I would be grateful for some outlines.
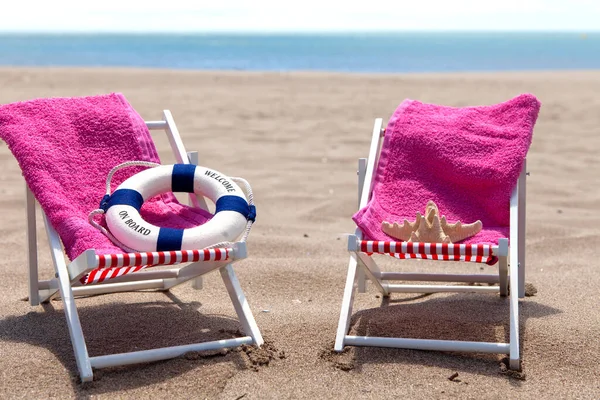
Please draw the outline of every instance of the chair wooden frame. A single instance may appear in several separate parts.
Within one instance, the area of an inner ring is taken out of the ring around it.
[[[363,233],[357,228],[355,234],[348,237],[349,264],[334,349],[340,353],[346,345],[386,347],[442,351],[451,351],[497,353],[509,355],[511,370],[521,370],[521,363],[519,345],[519,317],[518,300],[524,297],[525,265],[525,228],[526,164],[524,164],[516,186],[513,190],[510,201],[510,243],[514,245],[508,246],[508,239],[500,239],[498,246],[492,246],[493,254],[499,258],[499,273],[490,275],[478,274],[471,275],[461,274],[382,272],[372,258],[358,249],[357,242],[362,239]],[[510,324],[509,343],[500,343],[380,337],[356,336],[348,335],[355,292],[365,293],[368,278],[383,296],[388,296],[393,292],[414,293],[458,292],[497,292],[502,296],[510,296],[509,316]],[[366,206],[371,196],[373,179],[378,163],[382,142],[385,132],[382,119],[376,119],[374,126],[368,159],[360,158],[358,166],[359,210]],[[497,283],[497,286],[449,285],[424,285],[394,284],[389,281],[409,281],[428,282]],[[509,287],[518,289],[509,291]]]
[[[243,344],[263,345],[263,340],[252,313],[232,266],[233,262],[246,258],[246,244],[238,241],[230,248],[226,259],[201,261],[165,270],[144,270],[115,278],[105,282],[87,286],[81,286],[80,278],[99,266],[99,258],[94,249],[88,249],[69,264],[66,262],[60,238],[43,211],[42,212],[56,277],[48,280],[40,280],[38,274],[38,252],[36,229],[36,199],[26,184],[27,233],[29,277],[29,300],[32,307],[48,301],[58,296],[62,299],[79,375],[83,382],[93,381],[93,369],[163,360],[180,356],[188,352],[236,347]],[[75,296],[110,293],[147,289],[167,290],[190,280],[196,289],[202,288],[201,276],[216,269],[219,271],[246,336],[230,339],[117,354],[89,357],[75,302]],[[164,120],[145,122],[149,130],[165,130],[177,163],[198,164],[198,152],[186,152],[172,116],[168,110],[163,110]],[[190,201],[192,205],[207,209],[205,200],[190,193]]]

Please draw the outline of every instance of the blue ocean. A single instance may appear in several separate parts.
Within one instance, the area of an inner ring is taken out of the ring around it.
[[[600,33],[435,33],[276,34],[16,34],[0,34],[0,66],[35,66],[134,67],[200,70],[287,71],[320,71],[386,73],[539,70],[600,69]]]

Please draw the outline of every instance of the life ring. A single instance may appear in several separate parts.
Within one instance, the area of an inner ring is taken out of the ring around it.
[[[248,220],[255,220],[255,207],[249,205],[241,188],[229,178],[215,170],[190,164],[175,164],[173,165],[163,165],[141,171],[124,181],[112,194],[104,196],[101,206],[105,213],[106,223],[111,234],[124,245],[137,251],[165,251],[201,249],[221,242],[234,241],[244,232]],[[167,192],[188,192],[207,197],[215,203],[216,209],[214,216],[203,225],[186,229],[176,229],[155,226],[145,221],[139,213],[144,201],[155,196]]]

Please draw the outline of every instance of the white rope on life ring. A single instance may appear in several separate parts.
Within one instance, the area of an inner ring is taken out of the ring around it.
[[[137,173],[123,182],[112,195],[108,194],[102,199],[101,208],[106,215],[106,223],[112,236],[120,243],[116,243],[127,250],[144,251],[164,251],[200,249],[211,247],[218,243],[235,241],[246,229],[246,236],[256,214],[250,191],[250,205],[242,189],[233,181],[239,179],[228,177],[212,169],[191,164],[162,165],[142,162],[129,162],[114,168],[107,180],[107,194],[109,190],[109,182],[114,172],[120,167],[134,165],[143,165],[155,167]],[[166,192],[186,192],[204,196],[215,202],[216,208],[214,216],[203,225],[186,229],[161,228],[147,222],[140,216],[140,209],[145,200]],[[89,222],[93,221],[93,211]],[[241,180],[247,187],[247,182]]]

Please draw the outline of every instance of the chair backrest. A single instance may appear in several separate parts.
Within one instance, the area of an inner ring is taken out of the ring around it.
[[[63,242],[67,254],[72,260],[89,248],[95,248],[100,254],[123,252],[87,222],[89,213],[98,207],[100,200],[104,194],[106,178],[111,168],[125,161],[141,161],[161,162],[147,127],[161,128],[166,131],[177,161],[185,164],[189,161],[170,113],[164,112],[165,120],[146,124],[121,94],[89,97],[40,99],[0,106],[0,136],[8,145],[19,163],[28,186]],[[148,222],[174,228],[188,228],[205,222],[210,216],[206,211],[190,210],[178,203],[173,194],[165,194],[147,201],[142,210]],[[139,171],[141,167],[131,167],[117,172],[112,181],[112,191],[127,177]],[[199,201],[198,206],[206,206]]]
[[[368,238],[376,240],[392,240],[380,230],[382,221],[400,222],[404,219],[414,220],[416,212],[424,212],[427,201],[432,200],[438,204],[440,213],[452,221],[462,220],[463,224],[481,220],[484,227],[481,233],[464,243],[496,243],[499,238],[509,236],[510,219],[510,199],[523,167],[539,106],[537,99],[529,95],[522,95],[506,103],[484,107],[452,108],[429,105],[412,101],[403,102],[383,131],[381,119],[375,121],[368,161],[366,166],[364,190],[361,195],[360,209],[353,219]]]

